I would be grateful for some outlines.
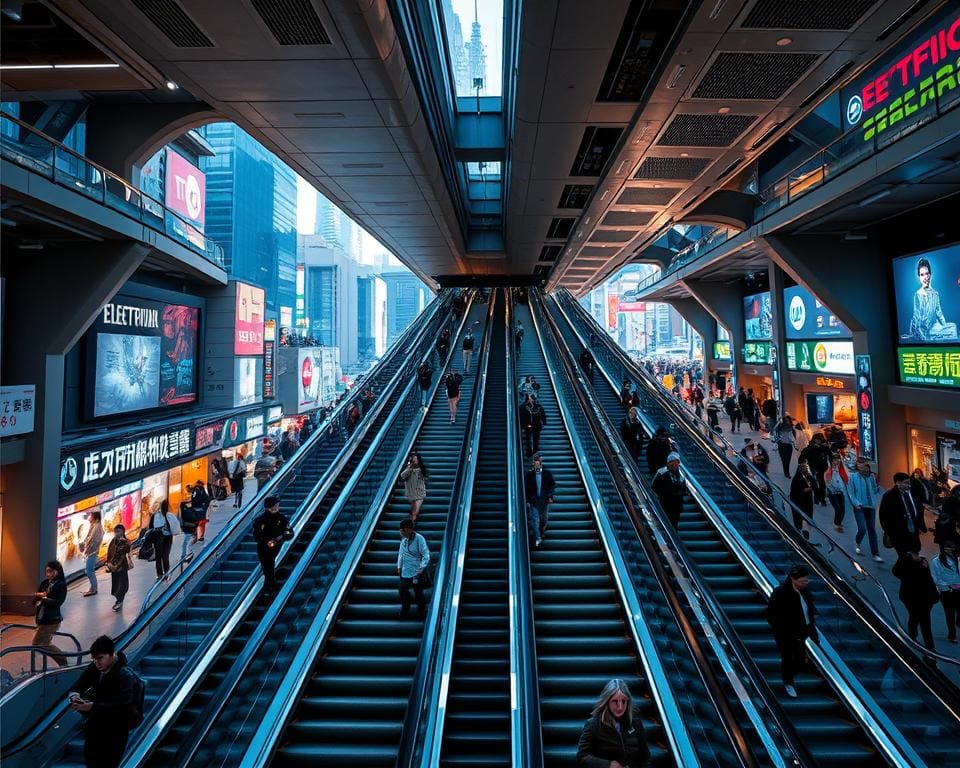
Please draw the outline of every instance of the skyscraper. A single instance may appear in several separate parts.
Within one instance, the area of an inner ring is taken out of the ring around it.
[[[339,347],[341,364],[345,369],[354,366],[358,359],[358,264],[339,247],[331,247],[325,237],[313,235],[298,235],[298,262],[305,266],[305,313],[308,320],[307,332],[316,338],[324,346]]]
[[[423,309],[425,305],[427,290],[425,285],[412,273],[405,269],[401,271],[382,272],[381,277],[387,286],[387,347],[391,346]]]
[[[277,312],[283,307],[294,307],[297,251],[296,230],[296,176],[291,168],[233,123],[215,123],[204,127],[201,132],[216,152],[215,156],[201,159],[200,169],[206,174],[206,234],[223,247],[227,271],[233,278],[263,286],[266,292],[267,307]]]
[[[470,67],[467,57],[467,47],[464,42],[461,23],[459,17],[453,9],[451,0],[443,0],[443,17],[445,25],[456,95],[465,96],[473,91],[471,82]]]

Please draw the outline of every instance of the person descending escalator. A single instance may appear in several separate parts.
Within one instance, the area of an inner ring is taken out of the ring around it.
[[[652,489],[656,492],[662,506],[669,520],[675,529],[678,529],[682,512],[687,489],[685,477],[680,467],[680,457],[678,453],[673,452],[668,455],[666,465],[658,469],[652,481]]]
[[[426,601],[424,592],[426,587],[426,570],[430,562],[430,553],[428,545],[424,537],[415,531],[414,521],[408,518],[400,523],[401,541],[399,547],[397,566],[399,581],[398,589],[401,605],[398,616],[404,619],[409,613],[411,601],[410,588],[414,590],[418,618],[426,618]]]
[[[553,503],[553,494],[556,484],[551,471],[543,466],[542,454],[538,452],[532,456],[532,469],[525,473],[524,483],[529,535],[532,540],[534,548],[539,548],[546,533],[550,503]]]
[[[517,356],[519,357],[521,351],[522,343],[525,333],[522,321],[518,321],[516,325],[514,334]]]
[[[463,382],[463,377],[452,367],[445,376],[443,382],[446,389],[450,416],[450,423],[455,425],[456,421],[458,404],[460,399],[461,393],[460,389]]]
[[[795,699],[798,695],[795,685],[795,675],[803,667],[806,657],[806,638],[816,643],[820,640],[815,621],[817,612],[809,588],[809,571],[803,564],[793,565],[785,581],[773,590],[766,611],[766,617],[771,627],[776,645],[781,658],[781,674],[786,694]]]
[[[632,407],[632,398],[630,381],[625,379],[622,384],[619,395],[621,404],[626,408]]]
[[[535,395],[529,394],[525,404],[520,408],[519,419],[526,455],[530,457],[539,450],[540,434],[547,421],[545,410],[539,403]]]
[[[650,754],[646,741],[640,716],[635,707],[632,695],[625,681],[621,679],[613,679],[606,684],[580,735],[577,753],[577,765],[586,768],[645,768],[649,766]]]
[[[418,384],[421,390],[422,399],[421,402],[423,407],[426,408],[432,382],[433,368],[426,359],[417,369],[417,376]]]
[[[591,385],[594,384],[594,375],[596,366],[594,358],[590,350],[584,347],[580,354],[578,359],[580,366]]]
[[[630,407],[629,411],[620,424],[620,434],[629,453],[635,462],[639,462],[639,459],[643,451],[645,440],[644,430],[639,418],[639,413],[636,407]]]
[[[673,442],[669,435],[668,430],[664,427],[659,427],[648,444],[646,450],[646,454],[649,474],[652,476],[662,467],[666,465],[668,456],[674,449]]]
[[[275,564],[283,542],[292,539],[294,535],[286,516],[280,512],[280,498],[271,495],[264,500],[264,512],[253,521],[253,536],[256,543],[256,550],[264,578],[264,596],[271,597],[277,592],[278,586],[275,573]]]

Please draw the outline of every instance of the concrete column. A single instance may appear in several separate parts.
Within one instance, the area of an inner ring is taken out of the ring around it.
[[[745,334],[743,318],[743,304],[741,292],[735,287],[728,285],[687,278],[684,283],[693,297],[712,317],[729,331],[731,337],[732,357],[735,365],[745,341]]]
[[[802,386],[793,384],[787,376],[785,357],[785,312],[783,304],[784,274],[772,260],[768,266],[768,280],[771,296],[771,309],[773,317],[772,330],[773,335],[772,342],[776,347],[777,352],[774,368],[775,380],[780,388],[778,408],[778,415],[789,413],[797,416],[803,413],[803,393]]]
[[[3,495],[2,561],[0,576],[3,588],[3,610],[32,613],[32,595],[42,577],[44,563],[56,555],[56,511],[59,500],[59,471],[62,431],[65,357],[94,320],[99,310],[132,276],[150,249],[143,243],[104,243],[49,247],[27,259],[23,254],[5,259],[6,294],[3,381],[7,384],[36,384],[35,426],[33,433],[24,436],[24,460],[4,467],[0,488]]]
[[[873,368],[873,385],[877,430],[878,472],[882,482],[889,485],[892,473],[908,468],[904,436],[905,408],[889,400],[887,386],[897,383],[896,339],[891,321],[890,290],[887,260],[876,243],[869,241],[848,242],[837,237],[815,236],[771,235],[757,240],[780,269],[812,292],[852,331],[855,354],[870,354]]]
[[[716,339],[716,324],[712,315],[695,299],[676,299],[669,302],[692,328],[701,335],[704,344],[705,360],[704,370],[706,368],[706,358],[710,353],[713,344]]]

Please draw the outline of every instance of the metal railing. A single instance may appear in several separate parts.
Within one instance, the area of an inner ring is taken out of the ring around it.
[[[205,235],[184,217],[114,173],[15,117],[0,111],[0,156],[28,170],[39,174],[66,188],[102,204],[175,240],[220,268],[225,266],[224,254],[220,245]]]
[[[705,254],[713,250],[741,232],[741,230],[733,227],[717,227],[688,246],[676,253],[671,260],[661,271],[652,273],[639,282],[636,290],[641,291],[654,284]]]
[[[72,634],[56,630],[53,637],[60,637],[69,639],[75,647],[77,651],[53,651],[48,648],[33,645],[9,646],[0,650],[0,658],[16,653],[29,653],[30,663],[29,671],[22,669],[20,676],[14,675],[9,670],[5,671],[11,678],[2,680],[2,688],[0,694],[5,694],[21,683],[35,675],[45,673],[51,669],[48,662],[51,658],[60,657],[71,660],[76,660],[76,666],[81,665],[85,654],[78,639]],[[0,624],[0,637],[5,632],[15,629],[36,630],[38,626],[16,623]],[[62,668],[71,664],[61,665],[58,662],[57,667]],[[38,656],[42,663],[38,666],[37,661]]]

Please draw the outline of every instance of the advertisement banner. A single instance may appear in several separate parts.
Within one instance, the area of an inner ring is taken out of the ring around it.
[[[114,301],[105,305],[86,335],[89,367],[93,371],[92,392],[88,392],[88,413],[95,418],[196,402],[198,398],[196,373],[199,308],[165,303],[132,297],[118,296]]]
[[[265,306],[265,296],[264,289],[237,281],[236,289],[235,337],[234,355],[262,355],[264,342]]]
[[[892,263],[899,340],[901,344],[957,344],[960,319],[960,244],[955,244],[947,247],[895,259]]]
[[[165,205],[180,215],[202,232],[205,224],[205,174],[172,149],[167,148],[166,153],[165,190],[164,201]]]
[[[743,297],[745,337],[747,341],[768,341],[772,339],[772,308],[770,291]]]
[[[731,343],[728,339],[724,341],[718,341],[713,343],[713,358],[717,360],[730,361],[732,357]]]
[[[945,387],[960,388],[960,347],[953,345],[940,347],[899,347],[897,352],[901,383]]]
[[[867,142],[905,119],[919,119],[923,114],[910,118],[918,112],[934,112],[937,98],[948,98],[958,87],[960,66],[960,5],[946,3],[944,10],[919,28],[841,92],[841,108],[844,112],[844,131],[860,125],[862,140]]]
[[[320,407],[323,403],[322,398],[322,360],[319,348],[299,348],[298,353],[299,370],[298,389],[298,404],[301,410]]]
[[[853,345],[853,341],[786,341],[786,347],[787,369],[794,371],[837,374],[842,375],[853,375],[855,371]]]
[[[35,385],[30,385],[0,386],[0,437],[6,437],[33,432],[34,426]]]
[[[784,305],[786,313],[785,332],[786,338],[795,340],[829,338],[852,339],[852,332],[826,307],[809,291],[801,286],[793,286],[784,290]]]
[[[178,463],[194,453],[193,429],[188,426],[179,426],[121,440],[107,445],[99,444],[93,447],[68,452],[61,456],[60,475],[61,495],[77,493],[101,484],[110,483],[160,468],[164,465]]]
[[[608,311],[607,314],[608,328],[611,330],[616,330],[618,326],[618,320],[617,316],[619,309],[619,296],[615,292],[607,295],[607,307]]]
[[[744,363],[748,364],[769,365],[772,363],[771,347],[771,342],[745,342],[742,352]]]
[[[874,408],[872,389],[872,380],[871,359],[869,355],[856,355],[857,385],[857,413],[858,431],[860,447],[859,452],[862,457],[872,461],[877,459]]]
[[[245,357],[241,358],[234,358],[234,373],[233,406],[238,407],[253,404],[262,401],[263,385],[263,378],[262,374],[264,360],[260,357]]]
[[[274,375],[274,359],[275,341],[264,341],[264,348],[263,377],[263,397],[266,399],[271,399],[275,397]]]

